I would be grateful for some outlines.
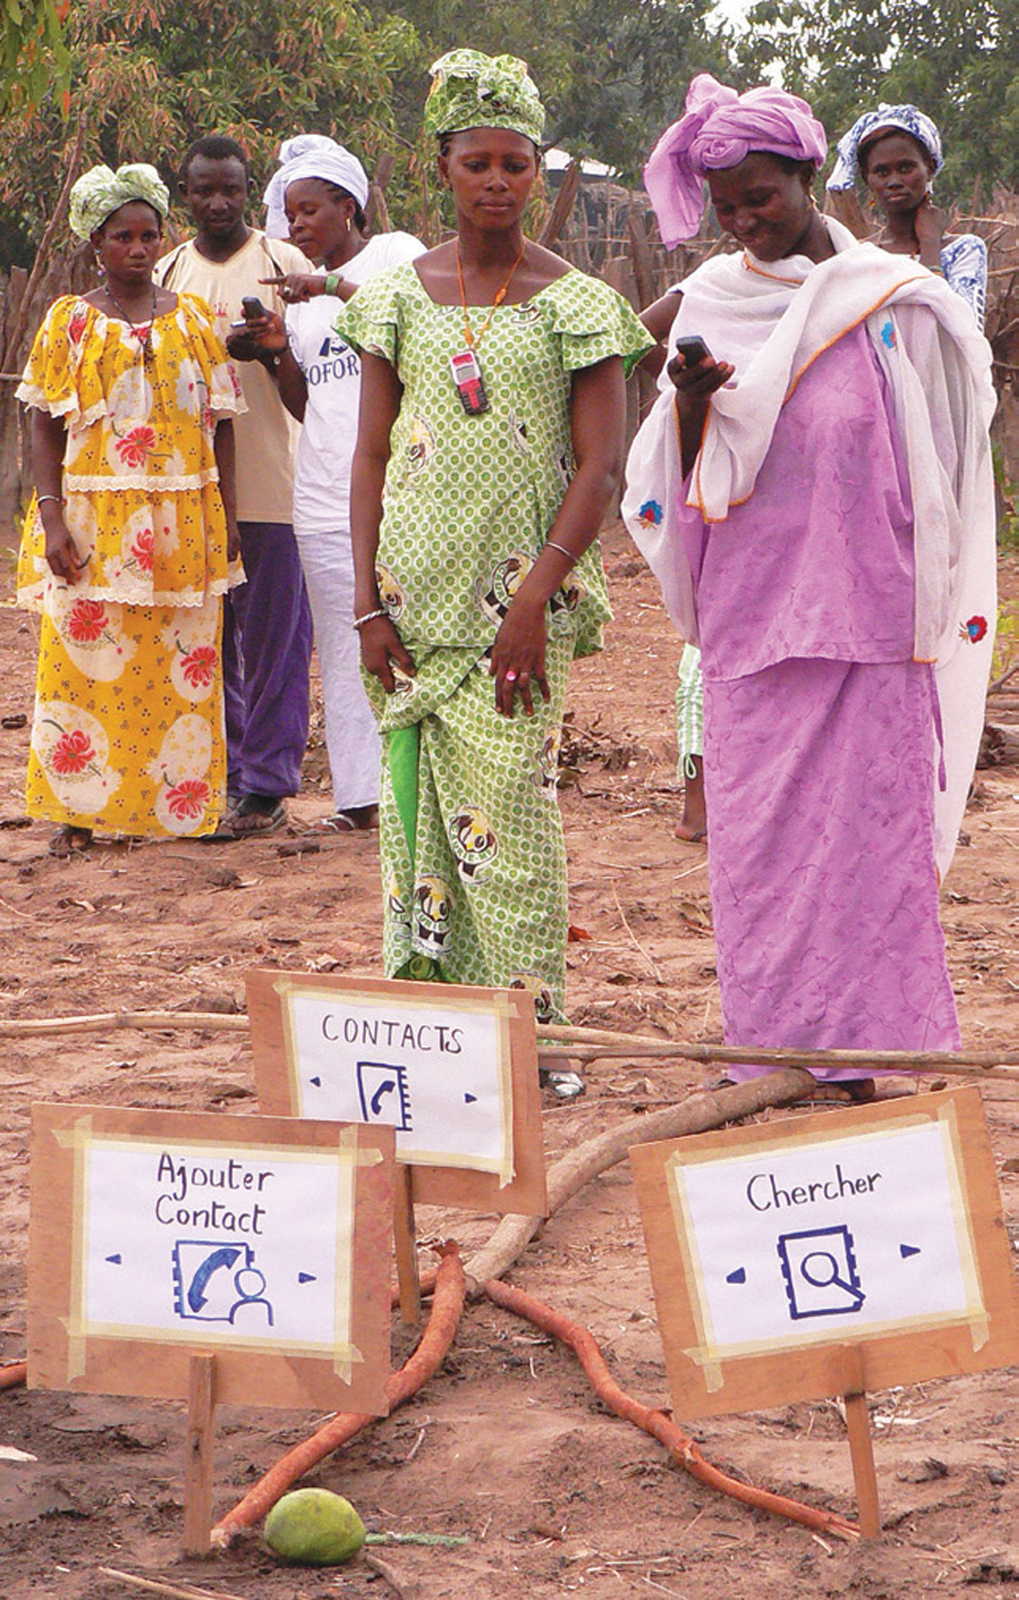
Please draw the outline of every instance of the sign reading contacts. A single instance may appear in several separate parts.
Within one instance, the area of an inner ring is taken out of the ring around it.
[[[533,1000],[527,989],[486,989],[455,985],[255,971],[246,978],[260,1106],[272,1113],[390,1127],[395,1133],[397,1160],[414,1168],[414,1198],[429,1202],[491,1206],[501,1210],[544,1211],[545,1196]]]
[[[1015,1359],[1015,1317],[1007,1249],[977,1089],[966,1090],[881,1103],[849,1112],[798,1118],[631,1151],[676,1405],[688,1413],[730,1410],[839,1391],[824,1375],[829,1352],[846,1344],[866,1347],[868,1387],[951,1371],[976,1369]]]

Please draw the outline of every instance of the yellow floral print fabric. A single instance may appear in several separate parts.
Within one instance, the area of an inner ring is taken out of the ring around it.
[[[66,422],[67,436],[63,480],[65,518],[79,553],[80,578],[72,587],[53,575],[45,559],[45,533],[35,503],[29,509],[19,562],[18,603],[42,614],[36,701],[27,784],[29,815],[124,834],[195,835],[214,830],[225,790],[220,597],[242,575],[227,562],[226,525],[213,447],[218,419],[244,409],[237,382],[202,301],[182,294],[175,309],[154,319],[150,331],[107,317],[83,299],[68,296],[54,303],[37,337],[18,394],[21,400]]]

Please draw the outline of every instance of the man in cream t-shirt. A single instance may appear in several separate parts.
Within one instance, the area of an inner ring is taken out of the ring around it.
[[[288,415],[266,367],[272,356],[237,366],[248,412],[235,421],[238,517],[246,582],[225,601],[223,648],[227,727],[229,808],[220,836],[238,837],[274,829],[287,820],[284,798],[297,792],[307,738],[312,624],[293,527],[293,466],[298,427]],[[169,253],[156,265],[156,281],[173,290],[197,294],[210,305],[223,343],[243,316],[242,299],[252,295],[272,310],[284,309],[276,290],[262,281],[312,269],[296,247],[247,226],[244,216],[251,187],[247,158],[241,146],[229,138],[211,135],[198,139],[185,156],[178,185],[197,229],[194,238]]]

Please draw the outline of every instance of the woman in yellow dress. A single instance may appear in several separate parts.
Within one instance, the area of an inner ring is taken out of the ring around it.
[[[225,756],[221,653],[221,596],[240,576],[234,499],[232,414],[245,409],[238,385],[202,300],[155,287],[152,280],[169,194],[153,167],[141,163],[116,170],[98,166],[77,181],[71,194],[70,227],[96,249],[102,285],[86,296],[64,296],[52,305],[34,343],[18,396],[30,408],[34,495],[19,560],[18,602],[41,614],[37,685],[27,780],[27,812],[60,824],[50,847],[58,856],[89,848],[95,828],[117,835],[200,835],[213,832],[224,802]]]

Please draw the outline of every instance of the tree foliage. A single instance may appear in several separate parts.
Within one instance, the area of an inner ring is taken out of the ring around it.
[[[975,176],[1019,183],[1019,30],[1015,26],[1016,0],[756,0],[744,23],[719,30],[709,0],[493,0],[400,0],[386,0],[0,0],[0,48],[9,112],[0,123],[0,265],[29,261],[55,201],[80,124],[85,126],[85,161],[152,159],[171,180],[185,147],[204,131],[230,132],[248,145],[258,181],[268,175],[279,139],[300,130],[333,132],[372,166],[384,150],[398,156],[390,191],[394,222],[427,232],[435,223],[434,152],[421,135],[421,114],[432,60],[458,44],[527,59],[548,107],[548,141],[607,162],[634,185],[655,138],[681,111],[686,84],[694,73],[708,69],[740,88],[777,78],[812,101],[834,140],[860,112],[882,100],[914,100],[942,126],[948,157],[939,195],[968,201]],[[61,45],[58,10],[69,5]]]
[[[428,84],[428,67],[441,53],[462,44],[492,53],[510,53],[526,59],[547,107],[546,142],[564,145],[573,154],[595,157],[617,168],[625,179],[635,183],[651,145],[665,126],[681,113],[685,83],[697,70],[724,70],[725,55],[705,23],[715,0],[516,0],[479,8],[473,0],[402,0],[402,14],[413,24],[420,42],[416,57],[396,80],[396,102],[400,128],[409,139],[415,137]],[[382,16],[390,0],[366,0],[374,16]]]
[[[1019,35],[1015,0],[759,0],[732,38],[733,60],[743,82],[771,79],[778,69],[783,86],[808,98],[834,142],[862,112],[882,103],[914,102],[935,120],[941,130],[946,158],[938,194],[966,203],[977,177],[1014,187],[1019,181]]]
[[[6,116],[38,102],[48,90],[55,86],[63,92],[70,58],[63,42],[61,24],[66,14],[69,0],[4,0],[0,8],[0,115]]]
[[[414,32],[400,17],[371,17],[348,0],[199,0],[73,0],[65,32],[70,60],[70,89],[64,105],[53,91],[33,110],[0,126],[0,227],[6,260],[16,259],[35,243],[58,192],[79,124],[86,125],[85,162],[148,160],[158,166],[171,186],[184,150],[199,135],[215,131],[238,137],[250,152],[256,179],[268,177],[280,138],[304,128],[346,136],[370,166],[379,150],[390,143],[393,129],[391,76],[416,48]]]

